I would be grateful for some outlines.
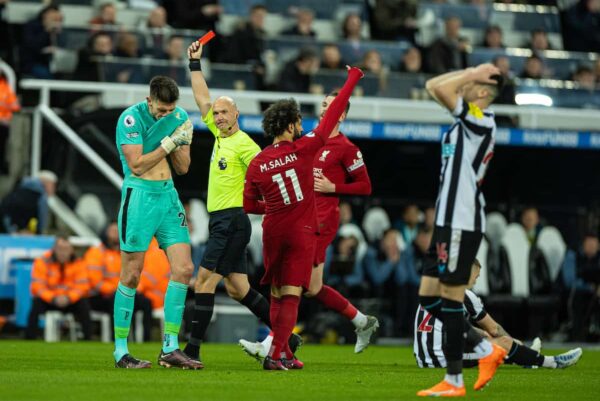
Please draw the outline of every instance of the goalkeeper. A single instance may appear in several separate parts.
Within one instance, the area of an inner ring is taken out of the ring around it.
[[[201,369],[202,365],[186,356],[179,348],[178,339],[188,284],[193,271],[193,264],[191,258],[190,241],[185,212],[172,181],[169,160],[174,171],[179,175],[187,173],[190,165],[190,145],[192,140],[193,128],[186,112],[176,105],[179,97],[179,90],[172,78],[157,76],[150,81],[150,96],[144,101],[131,106],[122,113],[117,123],[116,142],[125,177],[118,220],[121,255],[121,274],[114,302],[115,366],[119,368],[150,368],[150,362],[134,358],[128,351],[127,340],[134,308],[134,298],[144,263],[144,257],[152,238],[156,237],[161,248],[166,252],[171,270],[171,275],[165,296],[164,309],[164,341],[157,361],[160,366],[188,369]]]

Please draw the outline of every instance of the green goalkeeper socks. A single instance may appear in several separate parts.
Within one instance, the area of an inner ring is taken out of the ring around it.
[[[187,285],[173,281],[169,281],[168,287],[165,295],[164,310],[165,319],[164,330],[163,352],[168,353],[173,351],[179,348],[178,337],[182,320],[185,304],[185,300],[187,292]]]
[[[118,362],[124,355],[128,353],[127,338],[129,334],[135,299],[136,289],[127,287],[119,282],[117,290],[115,294],[114,309],[114,322],[115,344],[114,359]]]

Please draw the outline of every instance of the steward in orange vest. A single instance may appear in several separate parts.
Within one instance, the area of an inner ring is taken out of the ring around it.
[[[72,313],[82,326],[84,338],[89,341],[91,334],[90,307],[87,298],[89,283],[86,266],[83,260],[76,258],[73,247],[66,237],[57,237],[53,249],[47,252],[41,257],[34,260],[32,275],[31,293],[34,298],[28,321],[28,326],[26,330],[26,339],[33,339],[37,338],[38,320],[39,316],[49,310],[57,310],[67,313]]]

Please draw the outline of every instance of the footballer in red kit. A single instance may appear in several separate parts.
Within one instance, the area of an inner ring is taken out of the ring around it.
[[[347,137],[340,132],[340,125],[345,119],[351,105],[347,103],[346,108],[331,131],[327,143],[315,154],[313,166],[315,200],[319,234],[316,238],[316,245],[309,287],[303,294],[307,297],[313,297],[326,307],[341,314],[352,322],[356,329],[357,340],[354,349],[356,353],[362,352],[368,345],[373,334],[379,326],[378,320],[373,316],[367,316],[362,313],[334,288],[323,284],[323,274],[326,251],[335,238],[339,227],[339,195],[369,195],[371,191],[371,184],[361,152]],[[253,342],[242,339],[239,343],[247,354],[258,359],[264,358],[271,347],[273,339],[272,331],[262,342]],[[324,117],[333,100],[338,96],[338,92],[332,92],[323,99],[319,114],[320,118]],[[308,246],[302,253],[304,258],[308,255]]]
[[[362,313],[334,288],[323,284],[323,274],[326,251],[328,247],[335,239],[339,225],[339,195],[369,195],[371,191],[371,182],[360,150],[344,135],[340,131],[340,125],[346,118],[350,107],[349,103],[330,135],[326,145],[315,156],[313,167],[317,214],[320,234],[317,238],[316,252],[309,289],[304,295],[308,297],[314,297],[326,307],[335,311],[350,320],[356,328],[357,339],[355,346],[355,352],[360,353],[368,346],[371,337],[379,326],[378,320],[373,316],[367,316]],[[333,100],[338,94],[334,91],[322,100],[320,116],[324,116]]]
[[[318,241],[315,265],[325,262],[325,254],[327,246],[332,242],[336,235],[339,224],[339,195],[369,195],[371,191],[371,183],[360,149],[339,131],[337,135],[331,136],[327,143],[317,154],[314,160],[313,172],[315,179],[315,184],[317,215],[320,235]],[[323,102],[328,101],[328,97]]]
[[[263,225],[263,251],[265,270],[262,283],[271,285],[271,321],[274,334],[273,343],[263,365],[266,370],[282,370],[302,368],[302,363],[292,355],[286,343],[297,320],[298,306],[303,289],[308,289],[310,283],[312,266],[315,256],[316,239],[318,231],[314,189],[313,162],[315,155],[323,146],[342,115],[352,91],[363,74],[359,68],[349,68],[347,80],[339,94],[332,103],[316,128],[301,138],[302,129],[301,118],[297,103],[293,99],[281,100],[270,106],[264,114],[263,127],[266,135],[274,139],[273,144],[267,147],[253,159],[247,170],[244,192],[244,208],[247,213],[265,214]]]

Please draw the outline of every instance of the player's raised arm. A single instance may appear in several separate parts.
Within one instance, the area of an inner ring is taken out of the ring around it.
[[[460,90],[467,84],[471,82],[490,84],[497,84],[497,82],[489,77],[500,74],[498,68],[491,64],[482,64],[475,68],[469,68],[462,70],[444,74],[440,76],[431,79],[426,82],[426,89],[436,101],[452,112],[456,106],[457,100],[460,96]]]
[[[338,123],[340,117],[345,110],[348,101],[357,83],[365,75],[358,67],[348,67],[348,77],[342,88],[325,113],[318,126],[312,131],[322,138],[323,142],[325,142],[332,131]]]
[[[201,70],[200,59],[202,54],[203,46],[198,41],[194,41],[188,48],[188,54],[192,88],[195,101],[199,108],[203,118],[207,115],[211,107],[210,93],[204,76]]]

